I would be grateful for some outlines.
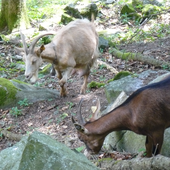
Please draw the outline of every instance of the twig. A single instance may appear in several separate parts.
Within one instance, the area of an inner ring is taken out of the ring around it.
[[[157,155],[156,154],[156,150],[157,152],[158,146],[159,144],[157,142],[156,147],[157,148],[155,148],[153,156]]]

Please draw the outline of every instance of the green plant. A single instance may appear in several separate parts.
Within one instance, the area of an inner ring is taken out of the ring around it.
[[[80,152],[84,150],[86,148],[84,146],[80,146],[82,147],[74,148],[79,152]]]
[[[68,114],[66,113],[64,113],[60,115],[57,119],[57,124],[58,124],[63,121],[67,116],[68,118]]]
[[[168,70],[170,69],[168,65],[162,65],[161,67],[163,68],[161,69]]]
[[[67,102],[68,106],[69,104],[69,109],[70,109],[75,105],[71,102]]]
[[[105,64],[101,64],[100,66],[99,64],[99,69],[103,69],[107,68]]]
[[[100,78],[99,78],[101,82],[102,82],[106,80],[105,76],[101,75]]]
[[[121,15],[121,19],[123,23],[124,24],[128,23],[130,19],[131,18],[129,18],[127,13]]]
[[[17,117],[21,115],[22,115],[21,109],[20,111],[17,107],[13,107],[13,109],[12,107],[9,113],[13,116]]]
[[[10,68],[14,68],[16,65],[16,63],[11,62],[9,66]]]
[[[28,106],[29,105],[28,100],[29,99],[25,98],[23,100],[18,102],[19,105],[22,106]]]
[[[104,52],[104,51],[101,47],[99,50],[102,55]]]

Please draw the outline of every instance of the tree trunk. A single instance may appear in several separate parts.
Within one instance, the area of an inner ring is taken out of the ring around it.
[[[108,160],[104,161],[100,161],[100,165],[97,166],[101,168],[101,169],[110,170],[169,170],[170,168],[170,158],[161,155],[157,155],[157,156],[150,158],[136,158],[129,160],[111,161]]]
[[[0,23],[0,31],[3,31],[12,32],[14,28],[23,29],[25,29],[29,27],[30,25],[27,15],[26,10],[26,0],[2,0],[1,10]]]
[[[165,67],[170,68],[170,63],[163,61],[158,60],[150,57],[144,56],[140,53],[136,53],[126,52],[125,53],[118,50],[114,48],[111,49],[111,54],[115,55],[114,56],[123,60],[133,60],[140,61],[144,63],[153,65],[159,67]]]

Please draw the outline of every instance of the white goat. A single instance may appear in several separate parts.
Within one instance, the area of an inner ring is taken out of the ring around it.
[[[26,79],[31,81],[33,84],[38,78],[38,70],[43,60],[49,62],[53,64],[55,69],[58,73],[58,78],[60,79],[59,84],[61,89],[59,94],[62,96],[66,96],[66,90],[64,85],[67,81],[68,77],[74,72],[78,72],[80,76],[84,76],[84,82],[81,88],[80,93],[84,94],[86,90],[87,86],[87,81],[90,71],[90,69],[97,58],[99,54],[98,49],[98,35],[96,31],[93,23],[86,19],[79,19],[69,23],[69,24],[58,31],[51,43],[47,44],[48,45],[43,45],[39,48],[35,48],[37,41],[42,37],[46,35],[50,35],[54,33],[48,33],[38,36],[32,43],[28,51],[23,34],[21,36],[23,43],[25,54],[25,60],[26,68],[25,73]]]

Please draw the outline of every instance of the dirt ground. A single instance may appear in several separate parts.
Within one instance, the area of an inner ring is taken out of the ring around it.
[[[84,100],[82,106],[82,116],[88,120],[92,113],[91,107],[96,105],[96,99],[99,98],[101,103],[101,110],[103,110],[107,107],[108,103],[106,98],[105,93],[104,87],[97,89],[87,89],[87,93],[84,95],[79,94],[80,89],[83,79],[78,77],[77,75],[73,75],[68,81],[66,85],[68,93],[67,97],[63,98],[59,98],[55,100],[48,100],[34,103],[29,105],[25,107],[17,106],[22,112],[22,116],[14,117],[9,113],[11,109],[0,109],[0,128],[6,129],[13,133],[25,135],[34,131],[39,131],[49,135],[55,139],[65,144],[71,148],[78,148],[85,145],[78,140],[75,129],[71,121],[71,116],[74,116],[76,118],[78,108],[78,104],[81,98],[85,99]],[[157,59],[166,61],[170,61],[170,50],[169,46],[170,42],[170,37],[163,38],[165,39],[160,39],[152,43],[134,43],[132,44],[119,46],[119,49],[123,49],[127,51],[137,52],[141,52],[145,55],[151,56]],[[108,48],[100,56],[99,60],[102,60],[116,69],[118,72],[123,70],[132,72],[133,73],[140,73],[148,69],[156,70],[165,69],[163,68],[156,68],[152,65],[149,65],[141,62],[135,61],[125,61],[115,58],[117,57],[109,55]],[[107,83],[107,81],[115,76],[115,74],[101,65],[99,65],[98,68],[93,68],[88,80],[89,82],[94,81]],[[52,77],[50,74],[38,80],[39,85],[43,88],[48,87],[46,88],[56,89],[59,91],[58,79],[56,77]],[[0,134],[0,151],[8,147],[13,146],[16,142]],[[6,54],[4,55],[14,54],[13,45],[11,44],[3,44],[0,48],[0,52]],[[24,74],[24,72],[18,69],[16,73],[10,75],[9,79],[16,78],[19,76]],[[9,60],[3,65],[8,70],[9,68]]]

